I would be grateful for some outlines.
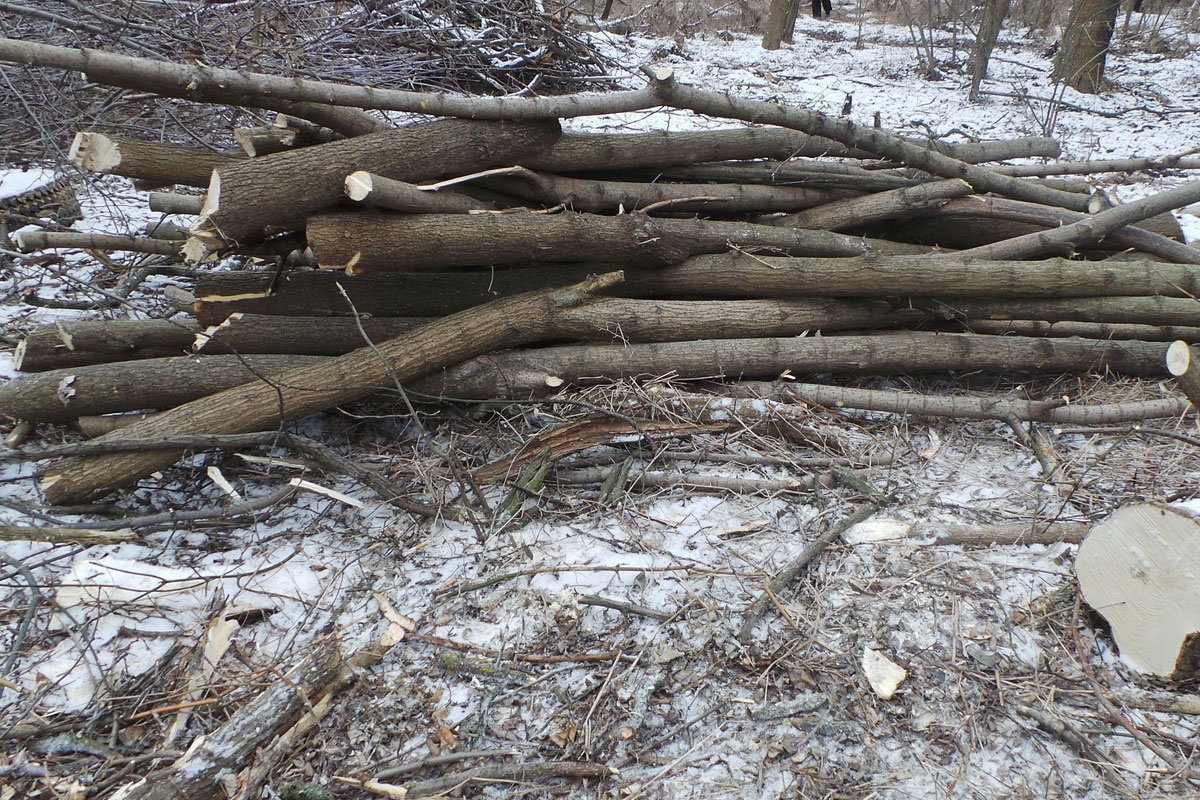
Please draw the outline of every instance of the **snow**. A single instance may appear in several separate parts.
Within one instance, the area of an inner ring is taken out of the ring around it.
[[[1194,450],[1179,442],[1143,445],[1087,436],[1058,437],[1053,445],[1068,465],[1106,464],[1107,474],[1062,496],[1045,490],[1037,462],[1002,425],[921,420],[852,412],[814,416],[812,423],[857,452],[898,451],[898,463],[874,470],[871,481],[899,492],[897,502],[849,531],[776,599],[745,644],[734,638],[744,609],[803,545],[854,507],[845,492],[765,497],[674,493],[627,497],[607,511],[562,495],[569,509],[525,504],[532,516],[497,527],[411,520],[356,484],[323,474],[318,482],[367,503],[361,511],[320,496],[298,495],[287,513],[236,529],[162,531],[131,543],[86,548],[0,541],[0,548],[57,593],[52,617],[46,606],[14,672],[15,688],[0,683],[0,714],[34,706],[47,717],[110,706],[121,682],[153,674],[174,645],[199,638],[218,593],[237,611],[269,610],[234,636],[244,660],[218,667],[230,685],[246,685],[251,670],[295,661],[330,626],[352,651],[375,640],[386,625],[374,592],[417,621],[420,634],[471,647],[447,650],[416,639],[400,644],[325,725],[348,751],[345,764],[321,757],[317,781],[352,767],[428,756],[438,715],[466,747],[514,747],[549,758],[592,758],[617,765],[665,732],[714,706],[714,712],[622,767],[607,796],[667,798],[865,796],[919,798],[982,796],[1101,798],[1120,795],[1086,761],[1008,704],[1014,699],[1066,719],[1122,764],[1132,793],[1144,782],[1160,797],[1187,790],[1161,773],[1162,764],[1078,698],[1085,683],[1070,635],[1074,547],[1067,545],[965,549],[909,540],[913,522],[986,523],[1052,518],[1067,521],[1098,519],[1129,498],[1168,500],[1200,478]],[[682,82],[839,113],[846,95],[853,94],[852,120],[920,137],[932,133],[989,138],[1052,134],[1072,159],[1158,155],[1193,148],[1200,51],[1153,59],[1125,41],[1109,61],[1116,88],[1096,97],[1061,91],[1064,107],[995,96],[971,105],[961,71],[946,66],[940,81],[921,78],[907,29],[867,22],[860,48],[856,21],[800,18],[794,46],[763,52],[754,36],[706,33],[681,41],[609,36],[605,45],[624,64],[671,65]],[[1005,31],[985,90],[1055,97],[1043,44],[1028,31]],[[5,288],[72,298],[107,273],[83,254],[67,252],[52,270],[22,263],[5,272]],[[104,191],[85,196],[83,230],[134,232],[151,218],[142,196],[117,179],[102,179]],[[204,459],[176,472],[121,499],[126,509],[221,500],[214,486],[193,494]],[[679,130],[739,124],[672,110],[567,121],[579,129]],[[1089,666],[1110,686],[1142,694],[1161,688],[1123,666],[1103,632],[1094,634]],[[274,489],[296,474],[291,468],[223,463],[222,468],[245,496]],[[11,299],[0,307],[0,320],[10,332],[82,315],[76,311],[25,306]],[[877,653],[908,675],[889,701],[876,697],[860,665],[865,652]],[[1125,201],[1173,186],[1179,175],[1093,178]],[[36,501],[31,464],[0,464],[0,493],[9,500]],[[300,432],[343,446],[356,422],[329,415],[300,422]],[[586,604],[589,594],[674,614],[670,624]],[[0,587],[10,626],[30,601],[22,578],[8,577]],[[612,654],[608,660],[563,664],[520,661],[520,655]],[[759,477],[794,477],[792,471],[696,465],[696,471]],[[0,171],[0,196],[33,185],[37,171]],[[379,444],[381,466],[412,445],[398,422],[395,440]],[[1150,723],[1178,735],[1195,736],[1186,720],[1160,714]],[[1037,384],[997,391],[1060,393],[1064,388]],[[560,748],[546,738],[571,726],[579,733]],[[570,783],[564,797],[593,797],[598,790]],[[1180,216],[1190,237],[1200,240],[1200,218]],[[5,506],[2,521],[29,525],[28,517]],[[949,35],[935,31],[940,54],[949,55]],[[1187,32],[1168,21],[1164,35],[1182,40]],[[1179,431],[1197,436],[1195,420],[1180,420]],[[483,789],[483,797],[509,796],[510,788]],[[716,451],[728,443],[710,436],[699,440]],[[1200,514],[1200,500],[1186,499],[1178,505]],[[62,434],[39,427],[45,444]],[[13,376],[7,354],[0,375]]]

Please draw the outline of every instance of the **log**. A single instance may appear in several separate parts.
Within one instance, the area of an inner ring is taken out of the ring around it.
[[[304,117],[336,130],[335,125],[301,112],[296,104],[313,104],[318,110],[332,106],[407,112],[415,114],[498,120],[543,120],[634,111],[658,106],[662,102],[651,89],[546,97],[480,97],[393,90],[288,77],[125,56],[99,50],[68,48],[0,37],[0,61],[83,72],[89,81],[195,101],[270,109]]]
[[[199,215],[203,203],[204,197],[196,195],[187,195],[163,192],[150,192],[149,205],[150,210],[157,213],[187,215]]]
[[[1190,679],[1200,670],[1200,585],[1195,576],[1200,573],[1200,525],[1183,511],[1154,503],[1120,507],[1108,520],[1094,527],[1079,546],[1075,566],[1083,599],[1109,623],[1122,658],[1139,671],[1167,678]]]
[[[887,237],[895,235],[907,241],[958,249],[973,248],[1049,229],[1054,229],[1087,219],[1087,215],[1051,207],[994,197],[970,196],[951,200],[936,208],[927,210],[917,217],[898,224],[882,226],[867,226],[856,231],[867,235]],[[1170,227],[1161,221],[1162,214],[1143,222],[1115,230],[1094,244],[1097,248],[1138,250],[1177,263],[1191,263],[1187,259],[1195,257],[1194,250],[1174,238]]]
[[[267,429],[293,419],[369,395],[372,386],[408,381],[477,354],[538,340],[557,312],[592,300],[595,292],[619,282],[621,273],[609,273],[563,289],[546,290],[503,299],[437,321],[398,338],[311,366],[288,371],[272,382],[256,381],[175,408],[147,421],[130,426],[115,434],[125,438],[152,438],[167,434],[241,433]],[[39,483],[48,503],[67,504],[106,493],[174,463],[182,453],[167,451],[107,455],[86,459],[67,459],[49,469]]]
[[[285,355],[226,356],[154,358],[130,362],[103,363],[48,371],[16,378],[0,387],[0,414],[14,418],[42,422],[68,422],[81,416],[173,407],[193,398],[201,397],[261,378],[277,376],[300,367],[320,363],[322,357]]]
[[[1097,323],[1195,327],[1200,326],[1200,305],[1194,299],[1170,297],[1081,297],[1056,299],[1021,299],[989,301],[950,297],[915,303],[919,307],[926,308],[938,318],[963,320],[967,319],[984,320],[1034,319],[1049,322],[1072,321]]]
[[[962,178],[980,192],[992,192],[1017,199],[1062,207],[1077,211],[1086,211],[1088,198],[1017,179],[943,155],[935,150],[917,145],[881,130],[858,125],[803,108],[735,98],[718,92],[697,89],[677,83],[670,68],[648,71],[653,89],[666,104],[708,115],[772,124],[840,141],[848,146],[865,150],[945,178]]]
[[[494,299],[548,287],[569,285],[603,269],[604,265],[586,264],[448,273],[395,273],[360,276],[353,278],[327,271],[290,270],[281,274],[274,271],[203,273],[196,281],[193,314],[202,326],[216,325],[235,312],[277,315],[336,317],[357,314],[368,316],[439,317],[483,304]]]
[[[1102,211],[1077,222],[1049,231],[1034,233],[1001,242],[974,248],[963,253],[964,257],[977,258],[1030,258],[1052,253],[1069,252],[1085,243],[1094,243],[1122,228],[1153,216],[1200,201],[1200,181],[1194,181],[1179,187]],[[1172,251],[1180,253],[1172,259],[1181,263],[1200,264],[1200,251],[1174,242],[1176,246]]]
[[[31,372],[124,360],[177,356],[188,352],[201,327],[192,321],[148,320],[119,319],[66,321],[36,327],[16,346],[13,359],[13,368],[18,371]]]
[[[1054,297],[1094,297],[1101,294],[1188,297],[1200,294],[1200,271],[1192,266],[1139,261],[1082,262],[1060,259],[1026,262],[960,262],[928,256],[872,256],[848,259],[766,257],[731,253],[693,257],[678,265],[652,271],[631,271],[618,291],[625,297],[699,297],[722,299],[805,297],[955,296],[981,298],[1029,297],[1041,294]],[[498,297],[547,286],[564,286],[611,265],[582,263],[447,273],[377,273],[348,278],[331,272],[290,271],[278,276],[274,271],[202,274],[196,282],[194,313],[201,325],[216,325],[233,312],[304,316],[346,316],[353,311],[336,286],[342,285],[359,314],[381,316],[443,316]],[[1010,309],[1000,311],[1015,319],[1039,318]]]
[[[992,168],[998,172],[1016,177],[1040,177],[1056,175],[1084,175],[1108,172],[1123,172],[1128,173],[1144,171],[1193,170],[1200,169],[1200,158],[1193,157],[1189,158],[1181,154],[1155,157],[1095,160],[1050,162],[1042,164],[1000,165]]]
[[[1067,321],[1050,322],[1041,320],[989,320],[968,318],[962,323],[968,332],[996,335],[1067,337],[1076,337],[1096,339],[1135,339],[1145,341],[1161,341],[1170,342],[1181,340],[1191,343],[1200,343],[1200,327],[1168,326],[1158,326],[1139,324],[1121,324]]]
[[[16,243],[20,252],[27,253],[50,249],[75,249],[134,252],[170,256],[179,256],[183,242],[151,237],[62,231],[22,231],[16,235]]]
[[[571,262],[593,253],[603,253],[606,261],[626,266],[657,267],[678,263],[694,254],[723,252],[732,247],[826,257],[862,255],[877,248],[897,252],[914,252],[888,243],[820,231],[784,229],[771,226],[691,219],[658,219],[639,212],[614,217],[570,212],[555,214],[521,211],[501,214],[457,215],[410,215],[331,211],[310,216],[306,230],[308,242],[319,266],[352,274],[540,262]]]
[[[293,130],[273,126],[235,127],[234,138],[248,157],[252,158],[292,149],[297,146],[297,133]]]
[[[346,175],[361,170],[408,182],[473,171],[508,162],[520,154],[548,143],[558,136],[558,123],[505,123],[447,120],[420,124],[243,161],[213,170],[201,215],[193,227],[184,253],[194,261],[241,242],[250,243],[272,233],[302,229],[308,214],[335,205],[343,198]]]
[[[1176,383],[1196,409],[1200,409],[1200,369],[1197,365],[1197,350],[1184,341],[1174,341],[1169,347],[1166,356],[1166,369],[1176,379]]]
[[[651,344],[567,346],[493,354],[471,360],[408,385],[411,390],[427,397],[445,399],[517,398],[550,395],[566,384],[591,385],[627,378],[671,375],[683,379],[714,377],[735,379],[809,373],[872,374],[986,370],[1008,374],[1025,371],[1047,374],[1087,374],[1109,370],[1135,376],[1160,375],[1167,345],[1160,343],[1033,338],[899,332],[885,336],[847,336],[712,340]]]
[[[344,193],[352,200],[373,207],[411,213],[465,214],[478,210],[494,210],[498,207],[493,203],[451,191],[427,191],[414,184],[390,179],[364,171],[356,171],[347,176],[344,183]]]
[[[934,181],[910,187],[859,197],[840,200],[770,220],[770,224],[782,226],[836,231],[848,229],[878,221],[900,218],[907,220],[921,210],[943,206],[949,199],[974,192],[966,181],[955,180]]]
[[[99,133],[81,132],[76,134],[68,153],[68,160],[80,168],[104,174],[113,174],[163,185],[179,184],[204,187],[208,185],[214,169],[244,160],[236,156],[203,149],[171,144],[107,136]]]
[[[563,205],[572,210],[593,213],[629,212],[658,204],[671,211],[702,212],[709,214],[763,213],[798,210],[826,203],[843,195],[842,191],[788,186],[770,186],[735,184],[687,184],[589,180],[565,177],[521,169],[506,177],[486,177],[481,182],[484,186],[506,194],[547,205]],[[810,226],[797,224],[790,227],[822,229],[820,225]]]
[[[790,162],[733,162],[670,167],[652,171],[628,170],[614,175],[599,173],[600,177],[629,180],[630,176],[639,177],[645,182],[660,180],[746,184],[789,185],[813,189],[842,190],[855,193],[885,191],[916,186],[925,181],[908,176],[887,172],[867,170],[855,165],[841,163],[805,160]]]

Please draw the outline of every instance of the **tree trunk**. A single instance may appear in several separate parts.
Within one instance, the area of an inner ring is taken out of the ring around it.
[[[772,0],[767,18],[764,24],[761,47],[766,50],[778,50],[783,39],[791,40],[791,32],[787,29],[789,20],[794,26],[798,10],[799,0]]]
[[[593,213],[629,212],[653,205],[672,212],[701,212],[707,215],[793,211],[827,203],[837,198],[835,191],[791,186],[772,186],[729,184],[692,184],[609,181],[571,178],[523,170],[510,176],[489,177],[482,180],[482,185],[515,197],[547,205],[563,205],[572,210]],[[790,227],[810,227],[802,224]]]
[[[569,287],[508,298],[437,321],[396,339],[282,374],[274,381],[256,381],[198,400],[117,432],[122,438],[152,438],[168,434],[240,433],[261,430],[370,394],[374,386],[402,383],[483,352],[539,340],[557,312],[592,300],[595,292],[620,281],[620,273],[609,273]],[[183,454],[169,451],[119,454],[85,459],[68,459],[49,468],[40,485],[48,503],[55,504],[81,502],[133,482],[176,461]]]
[[[971,78],[971,85],[969,96],[970,102],[977,102],[980,83],[987,75],[988,63],[1004,21],[1009,11],[1010,0],[987,0],[979,26],[975,42],[970,59],[969,69]]]
[[[884,220],[901,218],[907,220],[922,210],[939,207],[949,199],[974,192],[970,184],[958,179],[924,183],[913,187],[840,200],[771,220],[772,224],[782,226],[837,231]]]
[[[1108,369],[1128,375],[1161,375],[1167,344],[1153,343],[915,333],[909,332],[883,336],[841,336],[689,341],[674,343],[569,346],[510,352],[479,357],[408,385],[412,390],[426,396],[463,399],[512,398],[553,395],[564,384],[591,385],[627,378],[669,375],[684,379],[722,377],[730,379],[827,372],[843,374],[882,374],[985,370],[1011,374],[1018,371],[1034,371],[1045,374],[1084,374]]]
[[[1106,58],[1121,0],[1074,0],[1063,36],[1062,45],[1055,60],[1053,78],[1066,84],[1083,93],[1095,94],[1101,91]]]
[[[344,185],[345,193],[350,199],[368,206],[409,213],[465,214],[477,210],[494,210],[498,207],[493,203],[448,190],[440,191],[423,190],[415,184],[394,180],[363,171],[357,171],[347,176]]]
[[[893,252],[923,252],[918,246],[879,242],[822,231],[784,229],[771,226],[702,220],[652,218],[642,213],[606,216],[569,212],[550,214],[522,211],[502,214],[460,215],[409,215],[360,212],[327,212],[308,217],[307,238],[319,267],[344,270],[353,275],[384,271],[403,271],[540,262],[573,262],[601,252],[608,262],[635,267],[657,267],[679,263],[693,254],[722,252],[732,247],[826,257],[862,255],[878,247]]]
[[[151,181],[160,185],[180,184],[194,186],[207,186],[215,168],[246,160],[238,156],[192,147],[107,136],[99,133],[80,132],[75,135],[67,158],[78,167],[95,172]]]
[[[989,301],[947,297],[918,304],[936,315],[947,319],[970,320],[1005,320],[1012,319],[1039,320],[1048,322],[1071,321],[1101,323],[1196,327],[1200,326],[1200,305],[1194,298],[1164,297],[1123,297],[1117,296],[1095,297],[1080,296],[1068,299],[1022,299]]]
[[[155,358],[131,362],[104,363],[49,371],[15,378],[0,388],[0,414],[38,422],[68,422],[80,416],[176,406],[190,399],[219,392],[229,387],[279,375],[301,366],[319,363],[321,357],[285,355],[247,355],[243,356],[223,356]]]
[[[184,253],[195,260],[239,242],[255,242],[268,234],[301,229],[308,214],[337,204],[344,196],[345,176],[362,169],[398,180],[412,181],[468,172],[513,161],[519,155],[550,142],[559,135],[557,123],[508,123],[449,120],[420,124],[243,161],[213,170],[201,216],[194,225]]]
[[[150,192],[149,205],[150,210],[157,213],[187,215],[199,215],[204,200],[202,196],[187,195],[164,192]]]
[[[1200,327],[1162,326],[1065,321],[1051,322],[1040,320],[989,320],[969,318],[963,321],[963,326],[970,332],[995,335],[1042,336],[1061,338],[1066,337],[1077,337],[1093,339],[1116,339],[1167,342],[1182,340],[1191,343],[1200,343]]]
[[[121,360],[178,356],[189,352],[200,327],[192,321],[144,320],[82,320],[62,322],[35,327],[17,346],[13,358],[13,368],[18,371],[33,372]]]
[[[297,135],[295,131],[274,126],[257,126],[255,127],[239,127],[234,130],[234,137],[247,156],[253,158],[293,149],[297,144]]]
[[[21,252],[26,253],[50,249],[85,249],[107,251],[124,251],[169,256],[179,256],[183,241],[158,238],[112,234],[84,233],[69,231],[22,231],[15,236],[17,246]]]

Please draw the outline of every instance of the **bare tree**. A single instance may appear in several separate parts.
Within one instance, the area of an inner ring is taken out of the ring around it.
[[[970,92],[970,99],[973,103],[978,100],[978,94],[980,83],[987,73],[988,62],[995,45],[1004,20],[1008,15],[1010,0],[987,0],[983,15],[980,21],[975,43],[970,60],[971,87]]]
[[[1121,0],[1075,0],[1071,8],[1060,51],[1055,64],[1054,77],[1081,92],[1094,94],[1099,92],[1103,82],[1104,65]]]

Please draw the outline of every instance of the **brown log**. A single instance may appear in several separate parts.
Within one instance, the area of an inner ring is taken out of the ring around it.
[[[943,318],[985,320],[1032,319],[1054,322],[1073,320],[1081,322],[1195,327],[1200,326],[1200,304],[1190,298],[1160,297],[1080,297],[1064,299],[1023,299],[991,301],[962,298],[941,298],[937,300],[918,302],[919,306],[927,308],[934,314]]]
[[[940,207],[923,212],[920,217],[892,225],[867,227],[862,231],[875,236],[902,235],[906,240],[958,249],[973,248],[1041,231],[1054,229],[1087,219],[1086,215],[1055,208],[994,197],[972,196],[951,200]],[[1159,256],[1170,262],[1191,263],[1187,259],[1194,258],[1194,250],[1178,241],[1169,241],[1170,228],[1161,222],[1161,214],[1147,221],[1115,230],[1093,244],[1100,249],[1132,249]]]
[[[639,178],[646,182],[659,180],[800,186],[804,188],[861,192],[874,192],[911,187],[925,182],[913,177],[890,172],[868,170],[852,164],[809,160],[787,162],[769,161],[715,163],[670,167],[652,171],[640,170],[622,171],[623,179]],[[601,173],[602,176],[618,179],[616,175]]]
[[[960,262],[927,256],[886,256],[845,259],[764,257],[734,253],[692,257],[681,264],[652,271],[631,271],[617,291],[625,297],[677,297],[736,298],[929,296],[950,295],[989,298],[1038,296],[1155,295],[1182,297],[1200,295],[1200,271],[1191,266],[1138,261],[1085,262],[1057,259],[1028,262]],[[304,316],[344,316],[352,313],[350,305],[337,288],[340,283],[361,315],[440,316],[483,303],[490,299],[540,287],[565,285],[611,266],[591,263],[478,271],[368,274],[351,278],[328,272],[290,271],[277,278],[275,271],[201,274],[196,283],[194,314],[202,325],[215,325],[234,312]]]
[[[1052,374],[1086,374],[1110,370],[1130,375],[1160,375],[1167,345],[1162,343],[1009,337],[902,332],[886,336],[845,336],[715,340],[629,345],[581,345],[514,351],[477,358],[408,385],[413,391],[429,397],[466,399],[511,398],[551,395],[565,384],[590,385],[626,378],[671,375],[681,378],[725,377],[731,379],[810,373],[871,374],[985,370],[1006,373],[1029,371]]]
[[[824,136],[945,178],[963,178],[980,192],[991,192],[1023,200],[1062,207],[1078,211],[1087,211],[1087,197],[1026,182],[943,155],[935,150],[917,145],[884,131],[855,124],[800,107],[735,98],[719,92],[692,88],[678,83],[670,69],[661,68],[649,74],[654,89],[665,102],[679,108],[687,108],[699,113],[773,124],[815,135]]]
[[[288,371],[272,382],[257,381],[186,404],[147,421],[127,427],[117,434],[126,438],[152,438],[165,434],[202,434],[252,432],[368,395],[372,386],[408,381],[477,354],[539,340],[558,311],[591,301],[595,292],[619,282],[621,273],[609,273],[563,289],[548,290],[507,298],[433,322],[401,337],[311,366]],[[48,470],[40,484],[48,503],[64,504],[106,493],[174,463],[181,456],[180,452],[114,454],[87,459],[67,459]]]
[[[994,171],[1013,176],[1083,175],[1107,172],[1123,172],[1128,173],[1144,171],[1193,170],[1200,169],[1200,157],[1185,157],[1181,155],[1103,160],[1061,161],[1039,164],[1003,165],[993,167]]]
[[[201,216],[194,225],[184,254],[195,260],[240,242],[250,243],[272,233],[302,229],[308,214],[335,205],[343,198],[346,175],[361,170],[408,182],[474,171],[512,161],[516,156],[552,142],[559,134],[557,123],[505,123],[458,120],[447,120],[420,124],[243,161],[213,170]]]
[[[375,126],[368,130],[364,130],[351,134],[344,134],[309,120],[282,113],[276,114],[274,121],[275,127],[289,129],[296,133],[298,146],[308,146],[335,141],[345,138],[349,135],[361,135],[386,129],[391,126],[368,115],[373,122]],[[330,110],[337,108],[329,106]]]
[[[1065,321],[1051,322],[1040,320],[1003,320],[965,319],[962,324],[970,332],[999,335],[1066,337],[1078,337],[1094,339],[1135,339],[1145,341],[1166,341],[1182,340],[1192,343],[1200,343],[1200,327],[1162,326]]]
[[[877,248],[893,252],[914,252],[904,247],[826,232],[776,228],[772,226],[690,219],[656,219],[639,212],[614,217],[568,212],[556,214],[521,212],[462,216],[381,214],[331,211],[308,217],[307,238],[319,267],[346,270],[349,274],[540,262],[573,262],[597,253],[613,264],[652,268],[678,263],[694,254],[723,252],[732,247],[826,257],[862,255]]]
[[[150,192],[149,205],[150,210],[158,213],[186,215],[198,215],[203,204],[204,198],[198,195],[187,195],[164,192]]]
[[[112,174],[149,181],[161,185],[179,184],[204,187],[208,185],[215,168],[236,163],[242,159],[230,154],[172,144],[113,137],[98,133],[80,132],[74,137],[67,158],[78,167],[99,173]]]
[[[771,220],[771,224],[782,226],[826,230],[843,230],[883,220],[900,218],[909,219],[919,211],[944,205],[948,200],[974,191],[966,181],[955,179],[924,183],[916,186],[853,198],[843,199]]]
[[[494,210],[498,207],[493,203],[452,191],[435,191],[423,190],[415,184],[394,180],[363,171],[356,171],[347,176],[344,183],[345,194],[352,200],[374,207],[410,213],[466,214],[478,210]]]
[[[16,235],[16,242],[21,252],[27,253],[49,249],[75,249],[134,252],[170,256],[178,256],[183,242],[150,237],[92,233],[84,233],[69,231],[22,231]]]
[[[318,363],[321,357],[285,355],[247,355],[243,356],[220,356],[157,358],[128,362],[105,363],[48,371],[15,378],[0,388],[0,415],[40,422],[68,422],[80,416],[170,407],[263,377],[277,376],[295,368]]]
[[[1172,343],[1169,347],[1165,359],[1167,371],[1175,378],[1179,387],[1188,398],[1196,409],[1200,409],[1200,369],[1197,365],[1197,349],[1191,346],[1186,342],[1181,340]]]
[[[114,361],[184,355],[189,351],[200,327],[192,321],[146,320],[121,320],[66,321],[36,327],[18,344],[13,357],[13,368],[19,371],[32,372]]]
[[[658,182],[651,183],[571,178],[521,169],[509,176],[484,178],[482,185],[509,195],[548,205],[563,205],[572,210],[595,213],[629,212],[653,205],[672,211],[705,212],[711,214],[792,211],[826,203],[842,195],[841,191],[787,186],[770,186],[735,184],[682,184]],[[790,227],[822,227],[795,224]]]
[[[239,127],[234,130],[234,137],[247,156],[252,158],[292,149],[297,146],[297,133],[293,130],[272,126],[257,126],[255,127]]]

